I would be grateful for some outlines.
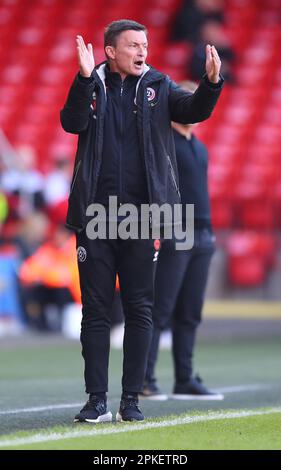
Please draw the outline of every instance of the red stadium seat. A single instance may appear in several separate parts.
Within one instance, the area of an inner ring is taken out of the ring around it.
[[[235,285],[246,287],[260,285],[264,282],[266,275],[266,270],[262,260],[261,260],[255,256],[250,256],[246,258],[238,258],[230,259],[228,265],[228,273],[230,282]]]
[[[242,232],[234,232],[229,238],[226,246],[228,257],[228,272],[230,281],[236,285],[247,286],[259,285],[264,281],[269,268],[271,268],[275,260],[276,252],[276,243],[274,237],[270,235],[258,234],[257,232],[247,231]]]

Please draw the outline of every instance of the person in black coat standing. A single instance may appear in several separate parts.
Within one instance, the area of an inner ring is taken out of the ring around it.
[[[202,310],[210,263],[213,254],[215,250],[215,237],[212,229],[207,175],[208,163],[208,154],[206,146],[193,134],[194,125],[184,125],[173,122],[174,135],[179,175],[179,186],[183,204],[194,204],[194,245],[190,250],[180,251],[175,250],[175,240],[163,240],[158,259],[155,283],[155,302],[153,310],[153,331],[144,386],[140,396],[152,399],[164,400],[168,397],[160,391],[155,374],[155,369],[161,332],[171,324],[172,328],[172,347],[175,381],[172,397],[176,399],[223,399],[223,395],[209,390],[202,382],[201,377],[193,375],[193,355],[197,330],[202,318]],[[180,85],[187,90],[195,91],[197,85],[193,82],[184,82]],[[183,225],[187,220],[183,219]]]
[[[79,135],[67,217],[67,226],[76,231],[78,264],[82,299],[82,316],[81,335],[82,353],[85,364],[85,384],[89,399],[73,421],[98,423],[112,420],[112,413],[107,410],[108,368],[110,345],[110,312],[114,293],[116,277],[118,273],[125,320],[124,353],[121,402],[116,417],[118,421],[144,420],[144,416],[138,406],[138,394],[142,389],[152,331],[152,316],[155,255],[154,239],[125,237],[107,232],[105,236],[95,236],[91,219],[93,206],[98,203],[106,223],[112,224],[110,198],[117,200],[119,229],[126,214],[118,209],[133,203],[138,215],[143,204],[179,204],[178,178],[171,124],[171,120],[184,123],[201,121],[209,117],[220,95],[223,80],[220,74],[221,63],[215,47],[206,45],[206,73],[194,95],[180,88],[166,76],[146,64],[148,48],[147,31],[145,26],[130,20],[118,20],[110,24],[105,30],[104,43],[107,60],[96,67],[92,44],[85,45],[82,35],[76,37],[78,60],[80,69],[70,89],[66,103],[61,112],[61,124],[66,131]]]

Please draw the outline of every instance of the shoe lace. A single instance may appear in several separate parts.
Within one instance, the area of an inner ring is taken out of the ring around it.
[[[102,412],[104,408],[105,404],[104,403],[99,397],[95,396],[90,396],[89,399],[84,406],[81,411],[85,411],[95,409],[99,412]]]
[[[136,399],[132,397],[126,397],[122,399],[124,406],[124,407],[128,407],[133,408],[140,412],[140,408],[139,410],[137,399]]]

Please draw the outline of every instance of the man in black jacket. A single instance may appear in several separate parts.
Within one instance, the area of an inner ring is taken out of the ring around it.
[[[184,125],[173,122],[174,135],[179,175],[179,186],[183,204],[194,204],[194,244],[191,250],[177,251],[175,247],[175,240],[164,240],[162,244],[158,259],[155,281],[155,300],[153,308],[153,331],[143,391],[140,395],[145,398],[159,400],[168,398],[159,389],[155,375],[155,369],[161,332],[171,324],[172,328],[172,349],[175,381],[173,393],[173,399],[219,400],[223,399],[223,395],[209,390],[203,383],[200,377],[193,374],[193,356],[196,339],[196,334],[202,318],[202,312],[210,262],[215,249],[215,237],[212,229],[209,194],[208,189],[208,151],[204,144],[193,133],[193,125]],[[184,89],[195,91],[198,86],[193,82],[184,82],[180,84]],[[183,216],[183,225],[187,222]]]
[[[112,415],[107,409],[106,394],[108,387],[108,370],[110,327],[109,313],[114,293],[115,279],[118,272],[125,319],[124,354],[121,403],[116,419],[120,421],[144,420],[143,415],[138,407],[138,394],[142,388],[152,331],[153,277],[156,257],[153,240],[113,237],[91,239],[87,230],[87,218],[91,212],[87,208],[94,203],[100,203],[105,209],[107,223],[109,212],[109,197],[116,196],[119,207],[126,203],[132,203],[139,209],[144,204],[179,204],[178,178],[173,137],[170,121],[186,123],[201,121],[209,117],[220,94],[223,81],[219,74],[221,63],[214,46],[206,46],[206,74],[195,94],[190,94],[179,87],[166,76],[146,64],[147,50],[147,31],[144,26],[130,20],[119,20],[110,24],[105,31],[105,50],[107,61],[96,67],[91,43],[86,46],[81,36],[77,36],[77,51],[80,70],[73,83],[61,115],[62,126],[68,132],[79,134],[78,147],[69,200],[67,225],[77,232],[77,251],[83,309],[81,332],[82,353],[85,363],[85,384],[89,399],[74,421],[102,422],[111,421]]]

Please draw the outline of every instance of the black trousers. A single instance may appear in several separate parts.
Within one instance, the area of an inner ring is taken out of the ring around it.
[[[120,290],[125,318],[125,331],[123,347],[123,370],[122,385],[123,391],[138,393],[142,388],[152,333],[152,315],[154,280],[156,260],[153,240],[119,240],[89,240],[84,230],[77,235],[77,245],[78,263],[82,301],[82,314],[81,335],[82,353],[85,364],[85,370],[84,374],[87,393],[107,392],[108,388],[108,368],[110,344],[110,312],[115,289],[116,272],[119,276]]]
[[[172,348],[175,378],[175,383],[186,383],[192,375],[192,361],[197,329],[200,323],[209,267],[214,248],[214,235],[209,229],[195,230],[195,241],[194,246],[191,250],[181,251],[175,251],[175,243],[172,239],[163,241],[157,264],[155,284],[155,302],[153,310],[153,332],[145,380],[150,383],[156,381],[155,374],[155,367],[157,359],[161,331],[172,323]]]

